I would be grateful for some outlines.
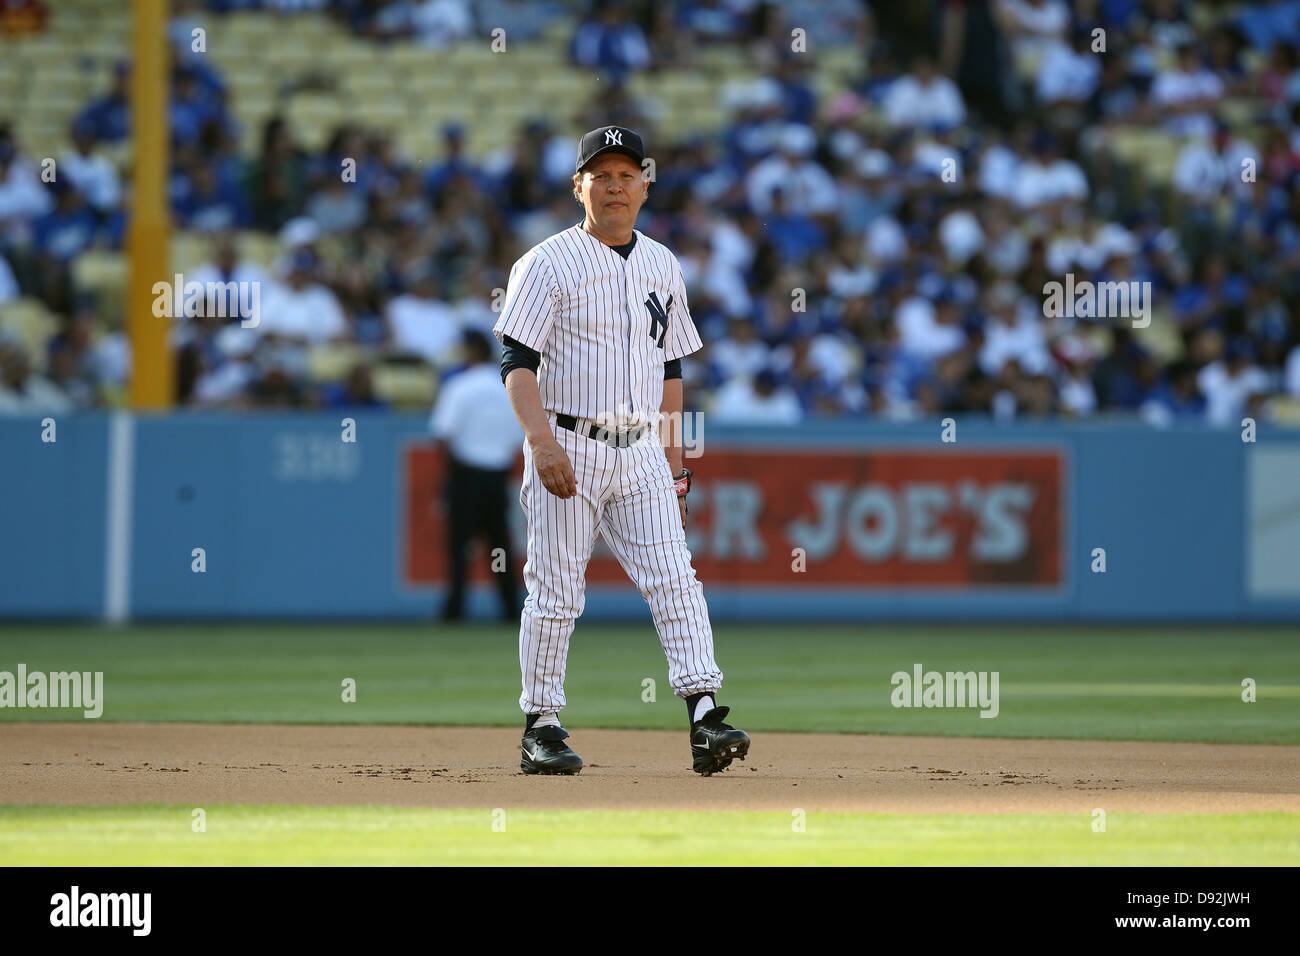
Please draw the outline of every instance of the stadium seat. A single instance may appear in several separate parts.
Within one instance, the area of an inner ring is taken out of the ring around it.
[[[72,267],[73,279],[77,286],[104,298],[123,294],[127,280],[127,266],[125,257],[118,251],[102,249],[90,249],[75,260]]]
[[[373,381],[376,394],[383,400],[399,407],[426,410],[432,405],[437,386],[435,370],[425,365],[403,365],[383,364],[374,368]]]
[[[367,350],[361,346],[355,345],[330,344],[313,347],[308,354],[308,375],[310,380],[315,383],[335,382],[344,380],[354,366],[367,358]]]
[[[1273,415],[1277,424],[1300,428],[1300,399],[1284,396],[1273,400]]]
[[[197,232],[179,230],[172,233],[170,248],[171,269],[177,272],[185,272],[195,270],[210,259],[212,247],[211,237]]]
[[[0,311],[0,331],[16,336],[22,343],[34,367],[43,368],[45,363],[46,345],[50,338],[58,331],[59,323],[56,317],[48,311],[41,301],[25,296],[16,302],[7,303]]]
[[[277,237],[264,233],[249,230],[240,232],[238,236],[238,246],[241,257],[256,263],[269,269],[282,252]]]

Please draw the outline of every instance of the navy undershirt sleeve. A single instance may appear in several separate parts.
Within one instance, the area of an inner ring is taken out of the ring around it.
[[[682,371],[681,358],[664,362],[664,380],[677,379],[683,378]]]
[[[521,342],[508,336],[503,336],[503,353],[501,363],[501,377],[504,384],[510,372],[516,368],[525,368],[535,373],[540,365],[540,353]]]

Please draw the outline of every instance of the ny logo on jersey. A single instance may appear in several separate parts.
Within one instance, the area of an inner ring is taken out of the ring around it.
[[[650,337],[656,339],[656,345],[662,349],[668,327],[669,317],[673,303],[673,296],[669,295],[666,305],[661,305],[656,292],[651,291],[645,303],[650,313]]]
[[[610,129],[606,131],[606,145],[622,145],[622,130]]]

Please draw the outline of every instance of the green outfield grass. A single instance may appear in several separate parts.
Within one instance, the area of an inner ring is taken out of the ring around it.
[[[1131,627],[851,627],[719,626],[715,640],[726,679],[723,698],[748,730],[903,734],[1300,743],[1300,629],[1146,629]],[[104,720],[151,721],[517,725],[519,721],[516,631],[512,626],[472,625],[456,629],[409,625],[308,624],[139,626],[119,631],[88,625],[8,625],[0,628],[0,670],[99,670],[105,674]],[[652,628],[578,625],[569,660],[565,722],[576,727],[681,728],[682,708],[668,686],[665,663]],[[980,719],[975,710],[893,708],[890,675],[917,662],[933,670],[986,670],[1000,673],[1000,716]],[[79,720],[74,711],[2,708],[0,720]],[[1241,681],[1248,676],[1257,682],[1257,702],[1243,703]],[[341,681],[357,680],[357,702],[341,701]],[[656,680],[656,702],[643,702],[643,678]]]
[[[1235,865],[1297,865],[1300,861],[1300,816],[1285,813],[1205,814],[1109,814],[1105,832],[1094,832],[1087,814],[955,815],[807,814],[804,833],[793,831],[794,813],[722,813],[595,811],[439,810],[384,807],[206,806],[206,832],[193,832],[191,806],[138,805],[107,807],[0,807],[0,857],[9,865],[709,865]]]

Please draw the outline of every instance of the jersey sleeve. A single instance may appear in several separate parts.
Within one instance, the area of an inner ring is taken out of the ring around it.
[[[665,361],[671,361],[692,354],[702,348],[703,344],[689,310],[684,279],[679,265],[674,259],[674,302],[670,319],[664,354]]]
[[[547,258],[534,249],[523,256],[512,267],[501,314],[493,328],[494,336],[502,343],[507,336],[541,353],[550,334],[561,295],[561,291],[553,269]]]

